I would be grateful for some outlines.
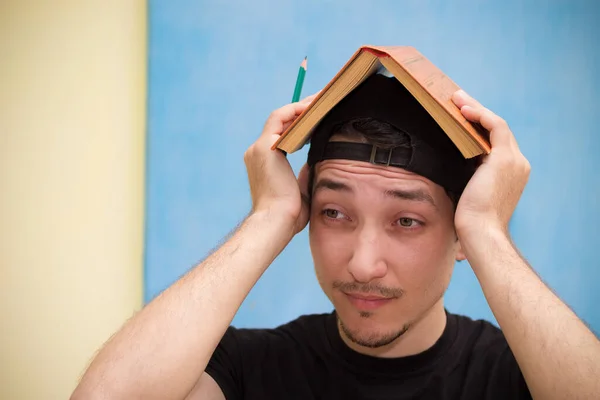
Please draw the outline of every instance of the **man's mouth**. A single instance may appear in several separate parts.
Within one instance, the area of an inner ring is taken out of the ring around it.
[[[343,292],[347,297],[351,304],[356,308],[364,311],[377,309],[389,303],[396,298],[390,297],[379,296],[371,294],[355,293],[351,293]]]

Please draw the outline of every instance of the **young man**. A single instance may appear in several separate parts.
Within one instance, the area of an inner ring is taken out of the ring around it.
[[[473,161],[464,160],[440,128],[395,79],[378,75],[371,77],[342,102],[320,123],[311,140],[308,163],[297,180],[283,153],[269,150],[277,138],[308,104],[310,99],[280,108],[269,117],[262,134],[245,154],[253,204],[252,212],[222,247],[155,299],[119,331],[98,354],[71,398],[78,399],[505,399],[531,398],[548,399],[600,398],[600,342],[578,317],[549,290],[512,245],[507,225],[527,181],[530,168],[506,123],[462,91],[452,98],[465,117],[489,130],[493,152],[477,167]],[[311,248],[318,280],[336,310],[332,314],[304,316],[273,330],[236,329],[229,326],[241,303],[266,268],[309,220]],[[487,323],[448,313],[442,302],[456,260],[468,259],[502,331]]]

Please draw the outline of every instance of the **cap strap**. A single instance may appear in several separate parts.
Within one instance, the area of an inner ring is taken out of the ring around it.
[[[348,142],[334,142],[328,142],[319,159],[315,153],[309,154],[308,163],[311,166],[320,161],[332,159],[342,159],[368,162],[372,164],[399,167],[406,167],[410,162],[412,154],[412,148],[403,146],[386,149],[371,144]]]

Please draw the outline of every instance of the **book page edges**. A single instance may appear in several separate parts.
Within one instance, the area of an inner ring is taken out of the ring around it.
[[[439,104],[449,116],[453,119],[455,123],[462,127],[475,142],[476,146],[484,153],[489,154],[491,147],[489,143],[468,120],[463,117],[459,110],[449,98],[445,99],[435,95],[415,77],[413,73],[402,64],[398,51],[410,52],[417,56],[421,56],[430,67],[446,79],[457,90],[461,88],[412,46],[376,46],[366,45],[360,47],[338,72],[335,76],[319,93],[316,97],[289,127],[282,134],[272,147],[272,149],[281,148],[280,145],[301,120],[315,107],[319,104],[322,98],[336,81],[344,74],[361,53],[366,52],[377,58],[388,58],[392,60],[396,66],[400,68],[418,84],[422,87],[432,100]],[[306,140],[310,135],[314,127],[312,127],[305,136],[303,142],[298,145],[290,152],[294,152],[303,147]],[[368,74],[361,79],[366,78]]]
[[[489,154],[491,150],[490,144],[474,126],[470,121],[466,120],[456,105],[452,101],[450,97],[441,99],[433,93],[426,85],[422,85],[412,72],[404,66],[399,58],[394,54],[399,50],[410,51],[419,56],[423,57],[430,67],[446,79],[458,90],[460,87],[438,68],[413,47],[407,46],[365,46],[375,51],[392,59],[397,66],[401,68],[428,93],[431,98],[438,103],[455,122],[464,128],[472,139],[476,142],[478,146],[484,153]]]

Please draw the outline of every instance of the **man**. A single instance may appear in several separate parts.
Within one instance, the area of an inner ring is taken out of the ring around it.
[[[310,99],[283,107],[270,116],[261,135],[245,154],[253,205],[252,212],[224,245],[149,304],[106,344],[94,360],[72,397],[78,399],[504,399],[530,398],[549,399],[600,398],[600,342],[581,320],[547,288],[514,247],[508,233],[508,223],[528,179],[530,167],[505,122],[460,90],[452,98],[465,117],[489,130],[492,150],[479,166],[463,158],[440,128],[395,79],[375,74],[332,110],[314,131],[307,164],[296,179],[284,154],[270,149],[277,138],[306,107]],[[318,280],[336,310],[330,314],[305,316],[275,329],[236,329],[229,326],[241,303],[266,268],[310,219],[311,248]],[[449,283],[454,261],[468,259],[502,331],[487,323],[446,312],[442,297]]]

